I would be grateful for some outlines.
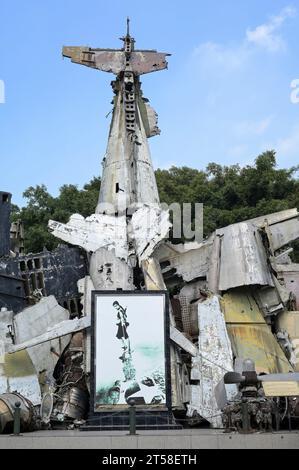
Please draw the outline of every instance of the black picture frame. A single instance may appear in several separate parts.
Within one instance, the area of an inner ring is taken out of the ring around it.
[[[169,309],[169,296],[167,291],[140,291],[106,290],[94,290],[92,294],[91,337],[91,366],[90,389],[90,411],[89,415],[91,419],[104,413],[129,411],[129,404],[113,405],[101,405],[96,407],[96,379],[97,361],[96,338],[97,324],[96,299],[100,296],[111,296],[115,297],[128,296],[164,296],[164,326],[165,380],[166,403],[162,405],[143,404],[139,404],[137,400],[135,404],[139,412],[143,411],[147,413],[151,411],[170,411],[172,406],[171,401],[171,375],[170,352],[170,332]]]

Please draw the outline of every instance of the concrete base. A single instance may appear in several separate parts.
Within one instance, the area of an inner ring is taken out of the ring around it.
[[[246,435],[241,435],[236,433],[226,434],[219,430],[195,429],[188,430],[166,431],[139,431],[138,435],[134,436],[129,436],[127,432],[81,432],[76,430],[72,431],[41,431],[33,433],[27,433],[18,437],[6,435],[0,435],[0,449],[122,449],[236,449],[299,449],[299,432],[261,433]]]

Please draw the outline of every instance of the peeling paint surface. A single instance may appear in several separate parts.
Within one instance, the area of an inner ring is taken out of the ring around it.
[[[198,304],[198,322],[199,326],[198,347],[199,355],[192,359],[192,364],[191,379],[200,381],[199,385],[195,385],[191,386],[191,400],[188,406],[188,415],[191,417],[195,410],[201,416],[211,423],[213,427],[218,428],[222,427],[222,423],[221,412],[218,407],[215,395],[215,389],[227,371],[233,370],[233,358],[230,340],[226,328],[224,316],[221,310],[218,296],[214,296]]]

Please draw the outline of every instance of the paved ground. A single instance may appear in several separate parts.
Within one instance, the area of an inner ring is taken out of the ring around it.
[[[222,431],[201,429],[194,429],[190,430],[168,431],[139,431],[138,436],[130,436],[125,432],[93,432],[67,431],[41,431],[33,433],[26,433],[19,437],[0,435],[0,449],[15,449],[19,448],[32,449],[153,449],[225,449],[229,448],[240,449],[252,449],[256,448],[273,449],[299,449],[299,432],[269,433],[260,433],[248,435],[242,435],[234,433],[225,435]]]

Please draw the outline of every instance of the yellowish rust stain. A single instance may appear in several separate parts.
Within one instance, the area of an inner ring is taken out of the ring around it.
[[[4,370],[4,374],[8,377],[25,377],[37,374],[33,365],[29,355],[27,351],[23,350],[12,354],[5,354]]]

